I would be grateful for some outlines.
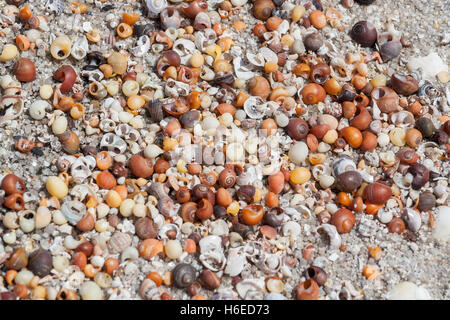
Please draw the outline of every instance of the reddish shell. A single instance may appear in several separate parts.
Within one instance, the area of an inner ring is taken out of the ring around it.
[[[365,130],[362,134],[363,139],[362,143],[360,147],[360,150],[366,152],[366,151],[369,152],[373,151],[376,148],[377,144],[377,136],[370,132],[366,131]]]
[[[133,155],[129,160],[128,164],[132,173],[136,176],[142,178],[147,178],[153,174],[153,164],[151,160],[143,157],[139,155]]]
[[[255,204],[252,204],[247,206],[242,210],[241,215],[241,219],[244,224],[251,226],[258,224],[262,219],[264,215],[264,210],[263,206]]]
[[[276,194],[280,193],[283,190],[285,181],[283,173],[279,171],[279,172],[273,174],[268,178],[269,190]]]
[[[350,121],[350,125],[360,130],[364,130],[368,128],[372,120],[370,113],[369,113],[365,107],[358,107],[358,111],[354,118]]]
[[[315,104],[323,101],[326,97],[326,92],[324,88],[320,85],[315,83],[310,83],[305,86],[302,89],[300,93],[301,93],[302,99],[305,104]]]
[[[392,195],[392,189],[388,186],[384,184],[378,182],[374,182],[366,186],[363,193],[364,198],[368,201],[372,203],[379,204],[385,204],[389,199]]]
[[[350,126],[342,129],[341,129],[340,133],[344,138],[347,143],[353,148],[359,148],[362,143],[363,139],[362,135],[359,129],[358,129],[354,127]]]
[[[334,225],[339,233],[346,233],[350,232],[354,225],[356,220],[354,214],[349,210],[345,208],[341,208],[334,213],[331,218],[330,223]]]
[[[298,300],[317,300],[319,296],[319,287],[317,283],[312,279],[307,279],[307,280],[298,284],[296,288],[296,296]]]
[[[2,179],[1,188],[5,191],[6,195],[9,195],[14,193],[18,193],[22,194],[26,192],[26,187],[22,179],[13,174],[8,174]]]
[[[113,189],[117,184],[116,180],[112,174],[108,171],[103,171],[99,173],[96,178],[97,185],[102,189]]]

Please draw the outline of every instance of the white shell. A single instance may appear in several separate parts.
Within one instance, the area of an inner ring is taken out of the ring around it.
[[[278,63],[278,57],[276,53],[267,47],[262,47],[258,52],[264,59],[267,62],[271,62]]]
[[[236,76],[236,77],[244,80],[248,80],[254,77],[255,75],[255,73],[251,71],[246,67],[242,65],[242,61],[241,57],[235,57],[233,60],[233,65]]]
[[[302,141],[298,141],[300,142],[297,142],[292,146],[291,147],[288,154],[290,160],[294,163],[299,165],[303,163],[306,159],[308,155],[308,148],[306,144]]]
[[[246,257],[243,252],[243,247],[237,247],[235,248],[230,248],[228,252],[229,252],[228,257],[228,262],[224,271],[224,272],[232,277],[240,274],[244,268],[246,261]]]
[[[253,279],[245,279],[236,285],[236,289],[240,297],[245,300],[262,300],[265,290],[265,283],[263,278],[257,278]]]
[[[433,231],[433,236],[436,240],[445,242],[449,242],[450,240],[450,207],[446,206],[441,206],[437,208],[437,213],[435,221],[435,225]]]
[[[267,109],[266,105],[263,99],[259,97],[255,96],[250,96],[244,103],[244,109],[247,115],[252,119],[259,119],[263,118]]]
[[[72,57],[73,57],[77,60],[81,60],[85,58],[89,50],[89,47],[87,38],[83,35],[81,37],[77,38],[73,45],[71,53]]]
[[[341,245],[341,238],[335,226],[330,224],[321,224],[316,230],[316,232],[323,231],[328,235],[330,243],[330,248],[333,249],[338,249]]]
[[[431,296],[425,288],[420,287],[413,283],[408,281],[405,281],[398,284],[389,291],[388,295],[388,299],[391,300],[431,300]]]
[[[408,226],[408,227],[411,231],[416,232],[420,229],[422,222],[421,217],[419,212],[414,210],[410,208],[405,208],[403,212],[403,217]]]
[[[165,0],[144,0],[144,2],[148,10],[148,16],[151,18],[157,18],[162,10],[164,10],[168,5],[167,1]]]
[[[135,56],[138,57],[142,57],[149,51],[150,47],[150,40],[148,36],[146,35],[142,35],[138,40],[136,46],[131,49],[131,53]]]

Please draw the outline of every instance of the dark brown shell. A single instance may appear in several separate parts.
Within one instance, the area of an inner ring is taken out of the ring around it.
[[[419,87],[419,83],[418,82],[415,78],[410,75],[406,75],[399,73],[394,73],[391,77],[391,85],[394,90],[399,94],[405,95],[407,96],[412,94],[418,91]]]
[[[305,120],[298,118],[294,118],[289,121],[287,128],[287,132],[290,137],[295,140],[301,140],[305,138],[309,132],[309,128],[307,123]]]
[[[432,193],[428,191],[421,193],[419,197],[419,202],[417,208],[421,211],[426,211],[430,210],[435,207],[436,203],[436,198],[433,193]]]
[[[362,179],[361,174],[357,171],[352,170],[354,171],[348,171],[344,172],[337,176],[337,188],[342,191],[347,192],[351,192],[358,188],[362,183]]]
[[[370,47],[375,44],[375,43],[377,39],[377,33],[376,29],[373,24],[367,21],[358,21],[352,28],[350,32],[350,35],[353,40],[359,44],[364,47]]]
[[[429,181],[430,175],[430,171],[423,165],[419,163],[414,163],[409,167],[408,172],[409,172],[414,176],[411,185],[413,189],[418,190],[422,187]]]
[[[30,254],[29,258],[28,269],[41,278],[49,274],[51,270],[53,265],[52,262],[52,256],[50,252],[41,248],[37,250]]]
[[[146,110],[147,110],[152,122],[160,122],[163,118],[163,114],[162,103],[159,99],[155,99],[150,101],[145,105]]]
[[[181,288],[186,288],[192,284],[196,279],[197,278],[195,269],[190,265],[186,263],[179,263],[172,271],[172,273],[173,281],[176,287]]]
[[[142,217],[137,220],[135,224],[135,230],[138,237],[143,240],[151,238],[156,238],[157,234],[157,230],[154,225],[152,220],[146,217]]]

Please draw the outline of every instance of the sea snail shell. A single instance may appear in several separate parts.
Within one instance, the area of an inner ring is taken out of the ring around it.
[[[72,44],[70,38],[64,35],[65,36],[60,36],[55,39],[52,43],[50,47],[50,52],[54,59],[61,60],[68,58],[71,52],[72,46]]]

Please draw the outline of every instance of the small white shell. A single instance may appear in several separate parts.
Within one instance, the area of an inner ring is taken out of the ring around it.
[[[153,18],[157,18],[163,9],[164,10],[168,5],[168,4],[166,0],[144,0],[144,2],[147,8],[148,17]]]
[[[435,225],[433,231],[433,236],[436,240],[445,242],[449,242],[450,240],[450,207],[446,206],[441,206],[437,208],[437,213],[435,221]]]
[[[250,96],[244,103],[244,109],[247,115],[252,119],[260,119],[264,117],[266,109],[268,109],[266,107],[263,99],[259,97],[255,96]]]
[[[224,272],[232,277],[240,274],[244,268],[246,261],[246,256],[243,254],[242,247],[236,247],[238,248],[233,248],[229,249],[228,259],[228,262]]]
[[[36,120],[40,120],[44,118],[46,114],[46,110],[50,108],[50,104],[47,102],[43,100],[37,100],[33,102],[29,108],[29,113],[32,118]]]
[[[341,238],[335,226],[330,224],[321,224],[316,230],[316,232],[324,231],[328,235],[330,243],[330,248],[333,249],[338,249],[341,245]]]
[[[262,47],[258,52],[264,59],[267,62],[271,62],[278,63],[278,57],[276,53],[267,47]]]
[[[393,214],[392,212],[388,210],[380,209],[377,214],[377,217],[380,222],[386,224],[390,222],[393,218]]]
[[[236,289],[240,297],[245,300],[262,300],[264,296],[265,288],[265,283],[263,278],[256,278],[254,279],[245,279],[236,285]]]
[[[87,38],[83,35],[78,38],[74,41],[72,49],[71,54],[76,60],[81,60],[85,58],[89,50],[89,46]]]
[[[416,232],[420,229],[422,222],[421,218],[420,213],[410,208],[405,208],[403,211],[403,217],[408,226],[408,227],[411,231]]]
[[[425,288],[418,286],[411,282],[405,281],[398,284],[389,291],[388,295],[388,299],[391,300],[431,300],[431,296]]]
[[[149,51],[150,47],[150,40],[148,36],[146,35],[142,35],[138,40],[136,46],[131,49],[131,53],[135,56],[138,57],[142,57]]]

